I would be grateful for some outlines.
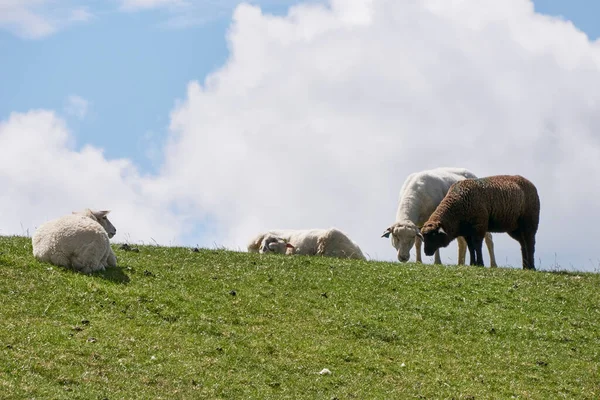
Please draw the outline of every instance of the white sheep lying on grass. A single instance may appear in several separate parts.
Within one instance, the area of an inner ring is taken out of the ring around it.
[[[335,228],[328,229],[294,230],[273,230],[259,234],[247,245],[248,252],[289,254],[310,255],[318,255],[332,257],[359,259],[365,260],[366,259],[358,245],[351,240],[346,234]]]
[[[397,257],[400,262],[407,262],[410,258],[410,251],[414,244],[416,248],[416,261],[421,263],[421,248],[420,229],[444,198],[453,183],[466,179],[473,179],[477,178],[473,173],[463,168],[441,167],[410,174],[406,179],[400,191],[395,223],[385,230],[382,237],[391,237],[392,244],[397,251]],[[465,259],[467,244],[464,238],[458,236],[458,264],[465,265]],[[492,267],[496,267],[492,236],[489,232],[485,236],[485,242],[488,248]],[[441,264],[439,249],[434,254],[434,264]]]
[[[69,267],[87,274],[99,270],[103,270],[107,267],[115,267],[117,262],[116,257],[110,246],[109,239],[116,235],[116,230],[107,217],[108,211],[93,211],[87,209],[81,212],[74,212],[70,215],[46,222],[37,229],[32,238],[33,252],[34,257],[40,261],[47,262],[60,266]]]

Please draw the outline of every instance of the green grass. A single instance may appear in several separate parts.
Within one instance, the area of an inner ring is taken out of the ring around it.
[[[79,399],[179,399],[206,398],[247,399],[406,399],[410,398],[477,399],[600,399],[600,274],[536,272],[501,268],[456,267],[342,260],[322,258],[270,256],[223,251],[141,246],[139,254],[115,249],[120,267],[88,276],[33,260],[29,238],[0,236],[0,398]],[[332,371],[332,375],[318,375],[324,367]]]

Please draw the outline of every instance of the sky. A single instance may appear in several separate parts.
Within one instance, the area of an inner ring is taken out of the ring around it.
[[[537,185],[542,205],[535,260],[540,269],[600,271],[600,253],[596,247],[600,165],[600,28],[595,21],[600,5],[590,1],[512,0],[404,0],[268,0],[251,2],[172,0],[0,0],[0,186],[0,234],[31,235],[41,223],[82,208],[111,209],[110,219],[117,228],[116,242],[213,247],[243,250],[254,234],[269,229],[338,227],[356,241],[371,260],[395,260],[395,249],[380,234],[394,221],[399,189],[409,173],[441,166],[466,167],[478,176],[521,174]],[[494,234],[498,264],[520,268],[520,245],[505,234]],[[442,250],[442,262],[456,262],[456,244]]]

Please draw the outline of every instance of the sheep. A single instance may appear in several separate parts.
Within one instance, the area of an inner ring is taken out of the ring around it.
[[[523,269],[535,270],[534,262],[535,238],[539,224],[540,202],[536,187],[527,179],[518,175],[500,175],[483,178],[463,180],[453,184],[445,197],[423,226],[420,233],[423,241],[425,254],[431,255],[441,247],[445,247],[457,236],[465,237],[469,251],[471,265],[484,265],[482,255],[482,242],[486,232],[505,232],[520,243]]]
[[[116,234],[116,229],[107,218],[108,211],[93,211],[87,208],[83,211],[77,212],[49,221],[43,224],[37,229],[32,238],[33,252],[34,257],[40,261],[47,262],[60,266],[69,267],[86,274],[117,265],[117,260],[108,240]]]
[[[351,240],[346,234],[335,228],[328,229],[292,230],[273,230],[259,234],[251,240],[247,247],[249,252],[286,254],[315,255],[366,260],[366,259],[358,245]]]
[[[422,262],[421,255],[421,241],[418,235],[420,228],[433,212],[445,196],[452,184],[460,180],[477,178],[475,174],[463,168],[442,167],[410,174],[405,181],[400,191],[395,223],[386,229],[381,237],[389,238],[391,234],[391,243],[397,251],[397,257],[400,262],[407,262],[410,258],[410,251],[414,243],[416,250],[416,259],[418,263]],[[464,265],[467,245],[463,237],[458,237],[458,264]],[[495,258],[492,235],[488,233],[484,238],[489,252],[492,268],[497,266]],[[434,264],[441,264],[439,249],[435,253]]]

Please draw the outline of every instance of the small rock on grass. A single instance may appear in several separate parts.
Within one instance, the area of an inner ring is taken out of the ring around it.
[[[139,253],[139,249],[136,247],[131,247],[129,244],[125,243],[124,243],[119,246],[119,249],[126,251],[130,251],[134,252]]]

